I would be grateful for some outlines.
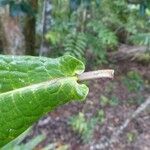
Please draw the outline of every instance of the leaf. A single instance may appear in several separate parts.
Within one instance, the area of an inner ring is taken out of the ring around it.
[[[60,32],[54,31],[50,31],[46,34],[45,38],[50,41],[53,45],[55,45],[59,43],[60,43],[61,39],[61,35]]]
[[[70,101],[75,99],[80,100],[84,99],[88,92],[87,86],[83,84],[81,85],[77,83],[77,79],[76,74],[81,74],[84,70],[84,66],[82,62],[73,57],[68,55],[55,59],[47,58],[43,57],[21,56],[8,56],[0,55],[0,109],[0,148],[6,144],[14,139],[23,132],[42,116],[46,113],[53,110],[57,107]]]
[[[79,74],[83,72],[85,68],[84,64],[80,61],[73,57],[68,55],[54,59],[43,57],[22,56],[8,56],[0,55],[0,93],[6,92],[15,89],[26,86],[44,81],[51,80],[51,79],[64,77],[73,76],[76,74]]]

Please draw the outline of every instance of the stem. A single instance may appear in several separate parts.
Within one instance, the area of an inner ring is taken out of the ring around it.
[[[103,78],[113,78],[114,76],[114,70],[108,69],[110,70],[101,70],[86,72],[79,75],[78,76],[78,80],[81,81],[94,79]]]

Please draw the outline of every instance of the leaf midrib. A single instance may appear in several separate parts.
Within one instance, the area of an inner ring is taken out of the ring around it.
[[[70,77],[62,77],[56,78],[46,81],[38,83],[34,83],[34,84],[23,87],[16,89],[12,90],[2,93],[0,93],[0,97],[8,94],[12,94],[24,91],[28,89],[32,89],[42,86],[49,84],[59,82],[57,81],[68,79],[66,78],[72,79],[77,81],[78,80],[77,76],[74,76]]]

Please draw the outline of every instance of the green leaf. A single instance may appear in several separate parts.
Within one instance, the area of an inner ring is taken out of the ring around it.
[[[81,85],[77,83],[77,79],[76,75],[82,73],[84,70],[84,64],[80,61],[73,57],[68,55],[55,59],[48,58],[42,57],[20,56],[8,56],[0,55],[0,117],[0,148],[6,144],[14,139],[23,132],[42,116],[46,113],[53,110],[57,107],[70,101],[75,99],[80,100],[85,99],[88,92],[87,86],[83,84]]]
[[[83,72],[85,68],[84,64],[80,61],[73,57],[68,55],[54,59],[43,57],[22,56],[8,56],[0,55],[0,93],[6,92],[12,90],[22,87],[41,82],[57,78],[67,77],[71,77],[75,75],[75,74],[79,74]]]
[[[61,35],[60,32],[54,31],[50,31],[46,34],[45,38],[50,41],[53,45],[55,45],[59,43],[60,43],[61,39]]]

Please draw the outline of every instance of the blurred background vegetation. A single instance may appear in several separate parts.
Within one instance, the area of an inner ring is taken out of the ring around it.
[[[150,21],[150,0],[115,0],[111,2],[108,0],[46,0],[42,1],[34,0],[0,0],[1,11],[0,12],[0,38],[1,48],[0,46],[1,53],[7,54],[32,55],[41,55],[53,57],[68,53],[87,62],[88,58],[94,63],[103,64],[108,63],[108,52],[117,51],[120,44],[131,44],[129,45],[139,44],[146,45],[148,50],[150,43],[150,27],[149,29]]]
[[[61,115],[57,115],[54,120],[58,117],[64,118],[65,126],[70,129],[68,132],[80,141],[70,143],[70,139],[60,140],[62,144],[56,143],[59,138],[55,140],[46,140],[42,146],[50,142],[53,143],[42,149],[57,149],[61,150],[68,149],[87,149],[87,145],[91,139],[100,139],[100,136],[94,133],[96,129],[97,133],[101,128],[109,131],[109,120],[110,114],[115,114],[116,107],[123,109],[118,109],[119,113],[122,114],[121,119],[124,115],[124,112],[120,113],[120,110],[124,110],[126,108],[125,112],[132,111],[143,102],[148,93],[149,88],[150,52],[150,0],[0,0],[0,54],[23,55],[43,56],[52,57],[58,57],[67,53],[83,61],[86,65],[88,69],[110,68],[114,68],[116,72],[116,79],[112,83],[104,81],[97,82],[97,81],[88,82],[91,89],[87,102],[82,104],[68,105],[65,107],[59,110],[65,112],[66,107],[70,110],[69,108],[77,107],[77,111],[69,113],[70,115],[66,117]],[[23,144],[17,145],[22,142],[22,138],[16,141],[4,149],[34,149],[39,143],[45,139],[43,135],[42,136],[34,132],[43,133],[44,129],[35,128],[40,124],[36,124],[34,129],[32,134],[27,139],[34,139],[32,140],[24,140]],[[131,150],[135,140],[140,133],[131,126],[131,130],[129,129],[124,138],[125,144],[124,149],[127,149],[129,145]],[[82,146],[77,148],[69,147],[75,143]],[[110,134],[102,131],[98,134]],[[47,122],[47,126],[50,126],[50,122]],[[46,139],[48,139],[48,135],[47,133]],[[53,113],[48,115],[49,116],[53,115]],[[78,106],[81,105],[82,109]],[[43,128],[46,126],[44,123]],[[119,149],[123,149],[121,146]]]

